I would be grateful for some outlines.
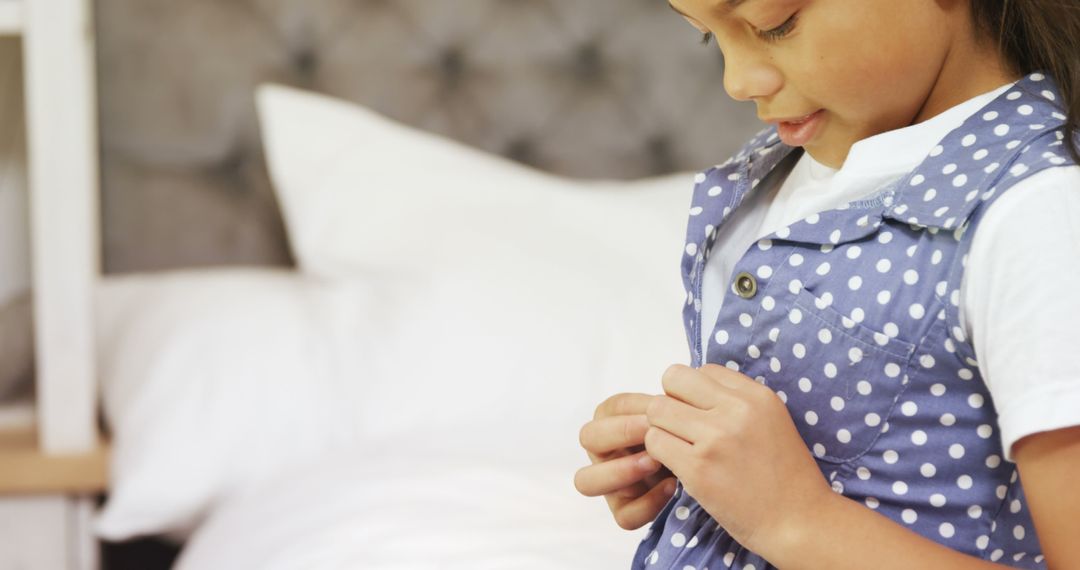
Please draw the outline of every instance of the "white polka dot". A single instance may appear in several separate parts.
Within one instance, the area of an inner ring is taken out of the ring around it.
[[[1021,503],[1018,499],[1014,499],[1010,504],[1010,512],[1014,514],[1019,513],[1022,509]]]
[[[884,461],[889,464],[894,464],[898,462],[899,458],[899,454],[894,450],[887,450],[881,455]]]
[[[838,412],[843,410],[845,406],[845,402],[844,399],[838,396],[833,396],[830,401],[830,405],[833,410]]]
[[[1016,540],[1023,540],[1026,534],[1024,527],[1020,525],[1016,525],[1013,530],[1013,535]]]
[[[725,566],[730,567],[733,562],[735,555],[733,552],[727,552],[723,558],[723,563],[724,561]]]
[[[671,536],[670,541],[673,546],[678,547],[683,547],[686,543],[686,537],[682,533],[676,532]]]
[[[1001,462],[1001,456],[993,454],[986,458],[985,463],[986,466],[991,469],[994,469],[1000,466]]]
[[[939,493],[935,493],[930,496],[929,501],[932,506],[937,507],[941,507],[945,505],[947,501],[945,496]]]
[[[749,345],[747,351],[750,356],[755,359],[760,357],[761,353],[759,348],[755,345]]]
[[[791,266],[796,267],[801,266],[804,261],[804,259],[802,255],[796,253],[789,257],[788,261]]]
[[[885,374],[891,378],[895,378],[900,375],[901,369],[899,365],[895,363],[890,362],[885,366],[884,370]]]
[[[969,517],[973,519],[977,519],[981,516],[982,512],[981,506],[977,505],[973,505],[968,508],[967,513]]]
[[[766,279],[772,276],[773,272],[772,268],[767,265],[761,265],[757,270],[757,274],[759,278]]]
[[[689,517],[690,509],[685,506],[680,506],[675,509],[675,515],[678,520],[685,520]]]
[[[792,349],[794,357],[801,359],[805,357],[806,353],[806,347],[801,343],[797,343],[793,345]]]
[[[750,327],[753,323],[753,319],[750,315],[746,313],[742,313],[739,317],[739,321],[742,326],[746,327]]]
[[[867,426],[872,427],[876,427],[881,424],[881,419],[879,415],[875,413],[869,413],[865,416],[864,420]]]
[[[723,330],[718,330],[714,336],[715,341],[719,344],[722,345],[726,344],[729,340],[729,335],[727,331]]]
[[[791,323],[795,324],[799,324],[802,319],[802,312],[797,308],[792,308],[788,316]]]
[[[802,290],[803,286],[801,281],[797,279],[793,279],[789,284],[789,291],[793,294],[797,294]]]
[[[871,394],[872,390],[872,386],[869,381],[864,380],[860,380],[857,384],[856,388],[860,395],[867,396]]]
[[[686,545],[686,548],[692,548],[698,545],[699,540],[697,536],[693,536],[690,540]],[[686,567],[682,570],[687,570],[687,568],[691,570],[696,570],[691,565],[690,567]]]
[[[972,380],[974,376],[973,372],[969,369],[965,368],[961,368],[957,373],[959,378],[963,380]]]
[[[804,416],[806,423],[812,426],[817,424],[819,419],[817,413],[812,410],[806,412]]]
[[[925,309],[920,303],[915,303],[910,306],[909,311],[910,316],[915,319],[921,319],[925,314]]]
[[[762,299],[761,307],[767,311],[772,311],[775,307],[775,300],[772,296],[767,296]]]
[[[915,415],[918,411],[918,407],[916,403],[911,401],[907,401],[901,405],[901,412],[906,416],[910,417]]]
[[[950,413],[946,413],[941,416],[940,421],[941,424],[947,427],[954,425],[956,421],[956,419],[954,415]]]
[[[975,143],[977,139],[974,134],[968,134],[963,138],[961,142],[962,146],[967,147],[971,146]]]
[[[940,397],[946,393],[946,389],[945,385],[940,383],[935,383],[937,384],[932,385],[930,391],[933,396]]]
[[[849,360],[853,363],[859,363],[863,358],[863,351],[858,347],[852,347],[849,351],[848,356]]]
[[[920,357],[920,363],[923,368],[932,368],[935,364],[935,360],[933,356],[929,354],[926,354]]]
[[[830,378],[835,378],[838,372],[837,367],[834,363],[830,362],[825,364],[823,371],[826,377]]]
[[[917,520],[917,513],[912,509],[904,509],[901,514],[901,517],[904,522],[908,524],[914,524]]]
[[[973,154],[973,159],[977,161],[985,158],[989,154],[986,149],[980,149]]]
[[[1034,110],[1032,106],[1026,104],[1022,104],[1017,108],[1017,112],[1022,115],[1031,115]]]
[[[812,225],[817,224],[820,220],[820,214],[815,213],[805,218],[806,223]]]
[[[848,280],[848,287],[852,290],[856,290],[860,289],[862,285],[862,281],[863,281],[861,276],[855,275]]]
[[[961,187],[967,184],[968,178],[966,174],[960,174],[953,179],[952,183],[954,187]]]
[[[912,433],[911,437],[911,441],[916,445],[924,445],[927,441],[928,437],[925,431],[917,430]]]
[[[898,495],[905,495],[908,491],[908,486],[905,482],[901,481],[896,481],[892,487],[893,492]]]
[[[942,523],[939,527],[939,532],[942,537],[946,538],[950,538],[954,536],[955,532],[954,526],[952,524],[945,522],[947,523]]]
[[[933,157],[939,156],[944,150],[943,146],[941,145],[937,145],[930,151],[929,155]]]
[[[923,463],[920,468],[920,472],[923,476],[928,478],[933,477],[936,473],[936,466],[930,463]]]
[[[832,338],[832,334],[830,330],[824,328],[819,330],[818,337],[819,341],[825,344],[831,343]]]
[[[986,439],[990,438],[993,433],[993,427],[987,424],[983,424],[978,427],[976,431],[978,436],[981,438]]]
[[[770,357],[770,370],[775,373],[779,373],[781,370],[781,363],[779,359],[775,357]]]
[[[998,124],[994,129],[994,134],[998,136],[1004,136],[1008,134],[1010,130],[1009,126],[1006,124]]]
[[[965,448],[961,444],[957,443],[953,444],[949,447],[949,454],[952,458],[956,459],[960,459],[964,456],[965,452]]]
[[[650,554],[649,559],[649,563],[653,565],[657,563],[659,557],[659,553],[655,550]]]
[[[875,342],[880,346],[886,346],[889,342],[889,337],[883,333],[878,332],[874,332],[873,334]]]
[[[841,429],[837,431],[837,438],[841,443],[848,444],[851,440],[851,433],[846,429]]]
[[[861,248],[857,245],[853,245],[847,249],[846,254],[848,258],[853,260],[858,258],[861,254]]]
[[[936,189],[930,188],[924,193],[923,200],[927,202],[932,201],[936,197],[937,193]],[[950,165],[946,167],[947,171],[951,166],[953,170],[949,170],[946,174],[950,173],[956,169],[955,163]]]
[[[872,509],[876,509],[880,506],[880,502],[877,498],[873,497],[867,497],[865,500],[865,504]]]
[[[869,469],[864,466],[860,466],[856,471],[857,477],[862,480],[869,480],[871,477],[871,473]]]
[[[813,451],[816,456],[821,457],[825,456],[826,452],[826,448],[821,443],[815,443],[813,446]]]
[[[895,323],[889,322],[884,325],[883,329],[885,333],[892,338],[896,338],[899,333],[899,328]]]
[[[816,270],[816,274],[823,276],[829,273],[831,266],[828,262],[824,262],[820,264]]]
[[[981,408],[984,404],[984,399],[982,395],[977,393],[969,395],[968,402],[969,406],[976,409]]]
[[[973,484],[973,479],[968,475],[961,475],[957,480],[957,486],[961,489],[967,490],[971,488]]]
[[[917,283],[919,279],[919,275],[917,271],[913,269],[906,271],[903,276],[904,282],[909,285],[913,285]]]
[[[887,290],[883,290],[878,293],[877,298],[877,303],[884,305],[888,303],[891,299],[891,292]]]
[[[812,387],[812,383],[807,377],[801,377],[798,383],[799,388],[802,392],[807,393],[811,391]]]
[[[829,239],[831,243],[835,244],[839,242],[841,238],[841,231],[837,229],[830,233]]]

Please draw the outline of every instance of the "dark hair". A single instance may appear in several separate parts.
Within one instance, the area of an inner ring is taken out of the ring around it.
[[[1056,81],[1063,100],[1059,102],[1066,112],[1066,147],[1074,160],[1080,165],[1080,150],[1077,146],[1076,136],[1080,127],[1080,0],[971,0],[971,12],[976,29],[986,37],[996,38],[998,48],[1013,72],[1024,75],[1037,71],[1045,72]]]

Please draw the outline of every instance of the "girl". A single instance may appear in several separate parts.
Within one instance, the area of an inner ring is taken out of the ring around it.
[[[761,119],[774,125],[749,142],[734,158],[697,176],[682,267],[687,293],[684,317],[693,366],[672,365],[662,376],[664,395],[619,394],[603,402],[580,436],[592,462],[574,480],[583,495],[605,495],[619,525],[630,530],[655,519],[634,558],[633,567],[690,570],[789,568],[1080,568],[1080,496],[1068,482],[1080,468],[1080,350],[1074,348],[1080,316],[1080,174],[1077,129],[1080,112],[1080,1],[1066,0],[671,0],[671,6],[708,38],[714,37],[725,57],[725,89],[736,99],[754,101]]]

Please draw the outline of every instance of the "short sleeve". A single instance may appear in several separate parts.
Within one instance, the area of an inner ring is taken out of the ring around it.
[[[990,206],[977,226],[961,286],[960,320],[973,344],[980,369],[999,415],[1000,436],[1006,459],[1012,460],[1011,447],[1018,439],[1039,432],[1080,425],[1080,166],[1050,168],[1019,182]]]

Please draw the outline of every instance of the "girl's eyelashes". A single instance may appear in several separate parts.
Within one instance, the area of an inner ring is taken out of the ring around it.
[[[783,23],[779,26],[768,30],[760,30],[757,32],[760,37],[767,41],[775,41],[781,39],[789,34],[794,28],[798,20],[798,12],[796,12]]]
[[[704,32],[700,41],[702,45],[706,45],[709,44],[712,38],[712,33],[710,32]]]

